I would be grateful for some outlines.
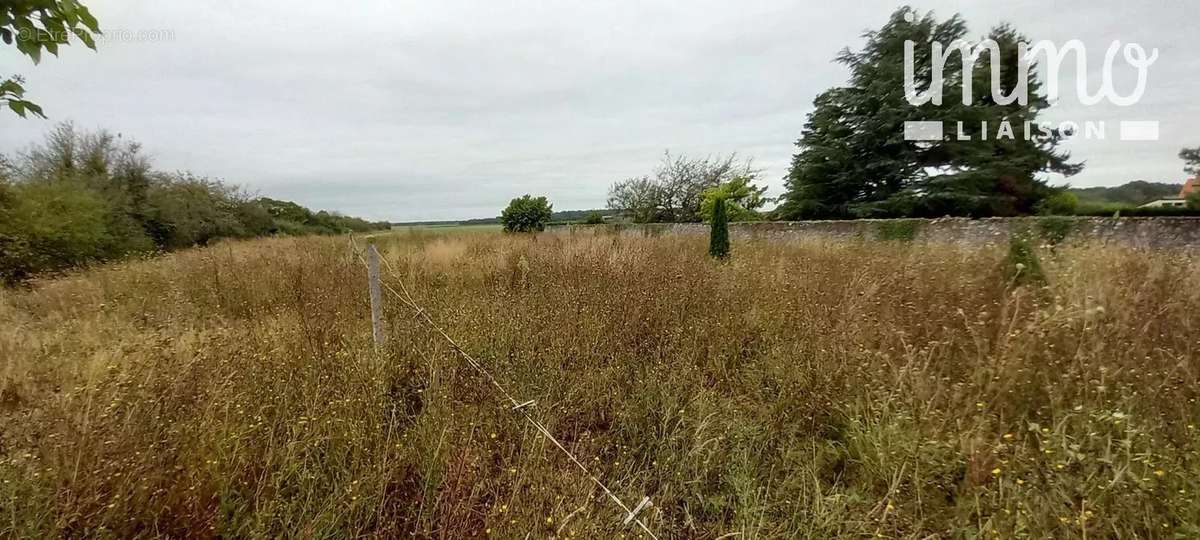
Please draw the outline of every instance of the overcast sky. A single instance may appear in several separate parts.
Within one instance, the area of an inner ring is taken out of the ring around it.
[[[403,221],[494,216],[514,195],[544,193],[559,210],[603,207],[611,182],[650,171],[664,150],[691,155],[737,152],[762,166],[772,195],[778,194],[804,120],[817,93],[846,81],[847,69],[830,61],[842,47],[859,48],[862,31],[883,25],[896,2],[642,0],[626,2],[395,0],[336,2],[192,0],[85,0],[109,36],[94,53],[77,45],[35,67],[10,46],[0,46],[0,73],[23,73],[29,96],[46,108],[50,121],[0,116],[0,151],[13,153],[41,137],[56,121],[71,120],[83,128],[105,128],[142,142],[160,170],[187,170],[239,184],[261,194],[370,218]],[[909,3],[944,18],[961,12],[976,37],[999,22],[1009,22],[1033,40],[1083,40],[1096,87],[1105,50],[1115,38],[1160,50],[1143,99],[1132,107],[1075,104],[1073,60],[1063,79],[1067,93],[1049,116],[1052,120],[1107,121],[1110,131],[1106,140],[1072,140],[1067,147],[1087,168],[1070,182],[1076,186],[1115,185],[1136,179],[1183,182],[1179,147],[1200,145],[1200,106],[1194,98],[1200,73],[1195,24],[1200,8],[1193,0],[1142,2],[1091,0],[967,2],[940,0]],[[1121,120],[1159,120],[1159,142],[1117,141],[1115,123]],[[1117,88],[1127,94],[1136,72],[1118,61]]]

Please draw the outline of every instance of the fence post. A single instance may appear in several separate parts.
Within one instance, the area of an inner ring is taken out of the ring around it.
[[[369,290],[373,336],[376,346],[384,344],[384,337],[382,323],[382,300],[380,280],[380,256],[374,244],[370,244],[367,249],[368,261],[368,268]]]

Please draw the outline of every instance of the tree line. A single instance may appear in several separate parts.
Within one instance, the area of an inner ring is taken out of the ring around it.
[[[905,41],[912,41],[918,91],[928,91],[932,80],[933,43],[972,42],[966,22],[958,14],[944,21],[904,6],[893,12],[884,26],[864,33],[865,44],[857,52],[847,48],[834,58],[851,72],[847,83],[818,94],[804,125],[776,209],[762,213],[764,188],[753,185],[762,172],[733,156],[696,159],[667,155],[652,174],[615,182],[609,190],[608,207],[635,222],[682,222],[707,220],[701,210],[706,192],[727,185],[742,197],[727,197],[730,221],[761,219],[790,220],[964,216],[973,217],[1114,212],[1114,207],[1080,206],[1078,198],[1069,188],[1048,185],[1045,175],[1055,173],[1071,178],[1085,167],[1059,147],[1069,134],[1038,120],[1048,106],[1035,65],[1024,66],[1018,55],[1018,44],[1029,41],[1009,24],[993,27],[984,38],[997,44],[964,72],[962,54],[951,55],[945,65],[941,104],[912,105],[905,95]],[[904,135],[907,121],[937,122],[956,130],[934,141],[908,140]],[[1180,151],[1190,174],[1200,170],[1200,148]],[[992,63],[998,65],[999,85],[992,87]],[[1026,103],[1004,99],[1015,94],[1027,94]],[[972,79],[964,91],[964,77]]]
[[[235,186],[187,172],[166,172],[155,170],[138,143],[106,131],[88,132],[63,122],[46,135],[43,141],[13,156],[0,155],[0,280],[11,284],[39,274],[127,256],[204,245],[218,238],[239,238],[283,234],[330,234],[386,228],[390,225],[323,211],[315,212],[293,202],[256,197]]]

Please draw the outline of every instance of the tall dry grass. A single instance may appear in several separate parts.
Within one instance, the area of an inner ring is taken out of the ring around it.
[[[1082,248],[1042,251],[1046,288],[1011,287],[1002,252],[990,249],[883,243],[736,243],[729,263],[711,262],[701,238],[547,234],[532,238],[483,233],[447,236],[417,232],[378,238],[379,247],[430,313],[521,399],[537,399],[535,414],[630,504],[648,494],[655,505],[642,515],[661,538],[999,537],[1142,538],[1198,536],[1200,299],[1194,254]],[[345,239],[308,238],[237,242],[99,269],[0,296],[0,536],[436,537],[449,538],[637,537],[618,512],[562,455],[505,407],[440,338],[420,326],[397,301],[385,308],[389,343],[379,351],[371,345],[364,269],[349,254]]]

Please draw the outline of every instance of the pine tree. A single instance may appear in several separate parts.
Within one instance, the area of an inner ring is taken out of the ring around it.
[[[1068,162],[1069,154],[1055,150],[1065,136],[1057,130],[1048,130],[1048,134],[1037,133],[1037,117],[1050,103],[1040,91],[1042,85],[1032,65],[1025,84],[1027,103],[999,104],[991,85],[992,63],[1000,65],[1000,91],[1006,96],[1018,89],[1022,67],[1018,54],[1019,43],[1028,41],[1007,24],[992,30],[988,37],[997,43],[999,55],[994,59],[989,51],[974,65],[971,104],[955,112],[964,122],[964,131],[972,136],[970,141],[949,141],[936,145],[937,159],[929,161],[937,168],[914,181],[908,193],[925,193],[915,212],[932,218],[943,215],[1002,216],[1032,214],[1038,202],[1056,193],[1038,174],[1043,171],[1051,171],[1070,176],[1083,169],[1080,165]],[[1012,127],[1014,137],[998,138],[997,131],[1003,124]],[[981,122],[986,122],[988,132],[982,132]],[[1026,133],[1027,124],[1033,128],[1034,134]]]
[[[851,137],[855,130],[839,121],[848,114],[848,94],[852,90],[844,88],[834,88],[819,95],[814,102],[816,108],[805,124],[801,139],[795,143],[802,150],[793,157],[790,171],[785,180],[786,190],[777,213],[789,219],[822,219],[851,217],[851,207],[864,198],[869,180],[865,171],[857,167],[861,162],[855,159]]]
[[[729,255],[730,247],[726,202],[724,198],[717,198],[713,203],[710,238],[709,254],[713,257],[719,259],[724,259]]]

